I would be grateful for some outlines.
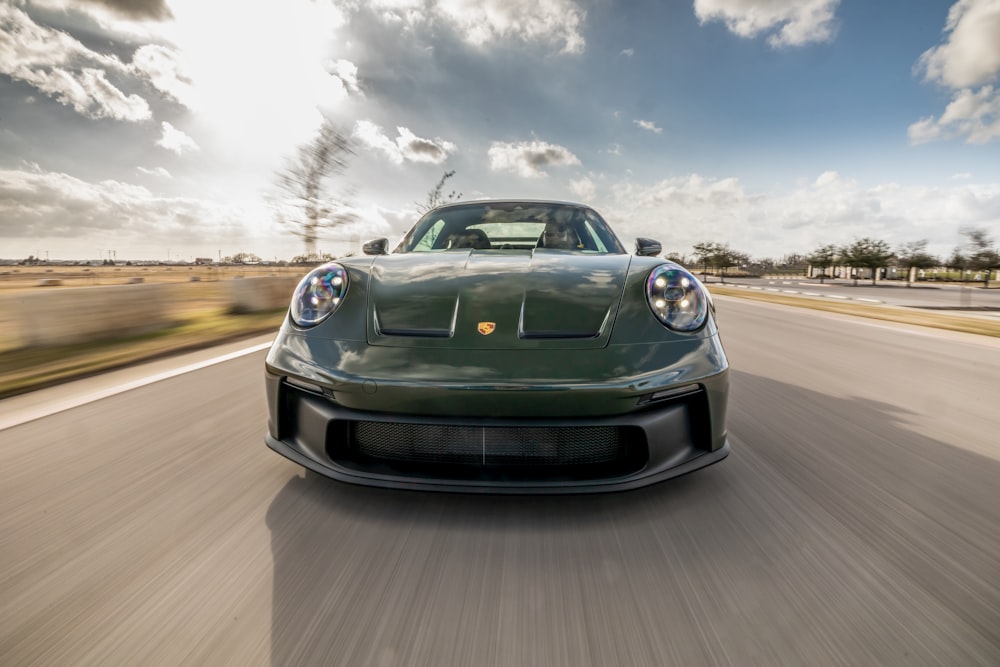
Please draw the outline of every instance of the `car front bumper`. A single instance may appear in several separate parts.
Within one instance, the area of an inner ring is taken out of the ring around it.
[[[724,459],[730,451],[725,429],[729,370],[716,338],[705,338],[685,355],[686,362],[629,374],[613,350],[591,353],[596,376],[603,365],[619,364],[611,370],[623,374],[610,380],[553,382],[549,369],[544,382],[489,384],[456,375],[469,372],[466,367],[432,383],[400,372],[379,375],[377,363],[365,365],[373,371],[368,377],[351,376],[341,370],[315,364],[309,355],[299,355],[301,339],[280,347],[278,340],[268,357],[266,383],[269,412],[268,447],[314,472],[345,482],[392,488],[488,493],[572,493],[629,490],[685,474]],[[411,351],[412,369],[434,365],[437,378],[442,367]],[[352,355],[392,352],[360,348]]]

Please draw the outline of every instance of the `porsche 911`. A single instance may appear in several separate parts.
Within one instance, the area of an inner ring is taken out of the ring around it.
[[[730,452],[725,421],[730,372],[716,322],[714,304],[705,286],[683,266],[657,257],[663,250],[657,241],[639,237],[630,253],[601,216],[588,206],[562,201],[466,201],[438,207],[424,214],[392,250],[386,238],[367,242],[362,255],[343,258],[312,269],[295,289],[287,315],[266,357],[267,446],[313,472],[345,482],[394,488],[489,493],[569,493],[626,490],[665,480],[718,462]]]

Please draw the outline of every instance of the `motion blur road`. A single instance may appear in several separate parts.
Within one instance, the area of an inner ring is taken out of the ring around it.
[[[607,495],[568,497],[463,496],[360,488],[311,476],[266,448],[261,351],[108,396],[107,386],[136,380],[136,370],[0,402],[0,619],[0,664],[5,665],[682,665],[1000,665],[1000,344],[992,339],[897,326],[730,298],[718,298],[721,323],[732,365],[731,456],[716,466],[643,490]],[[72,406],[77,394],[97,391],[102,399],[42,417],[51,402]]]

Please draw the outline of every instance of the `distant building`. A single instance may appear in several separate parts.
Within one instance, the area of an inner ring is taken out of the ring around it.
[[[210,265],[214,263],[214,260],[211,258],[195,258],[194,263],[196,265]]]

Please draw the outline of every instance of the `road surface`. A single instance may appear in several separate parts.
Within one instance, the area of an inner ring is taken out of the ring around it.
[[[263,446],[265,412],[261,351],[172,375],[169,366],[193,364],[191,356],[0,402],[0,554],[0,665],[685,665],[1000,665],[1000,346],[993,339],[915,329],[730,298],[718,298],[719,314],[733,368],[730,425],[733,454],[719,465],[640,491],[580,497],[483,497],[366,489],[311,476]]]

